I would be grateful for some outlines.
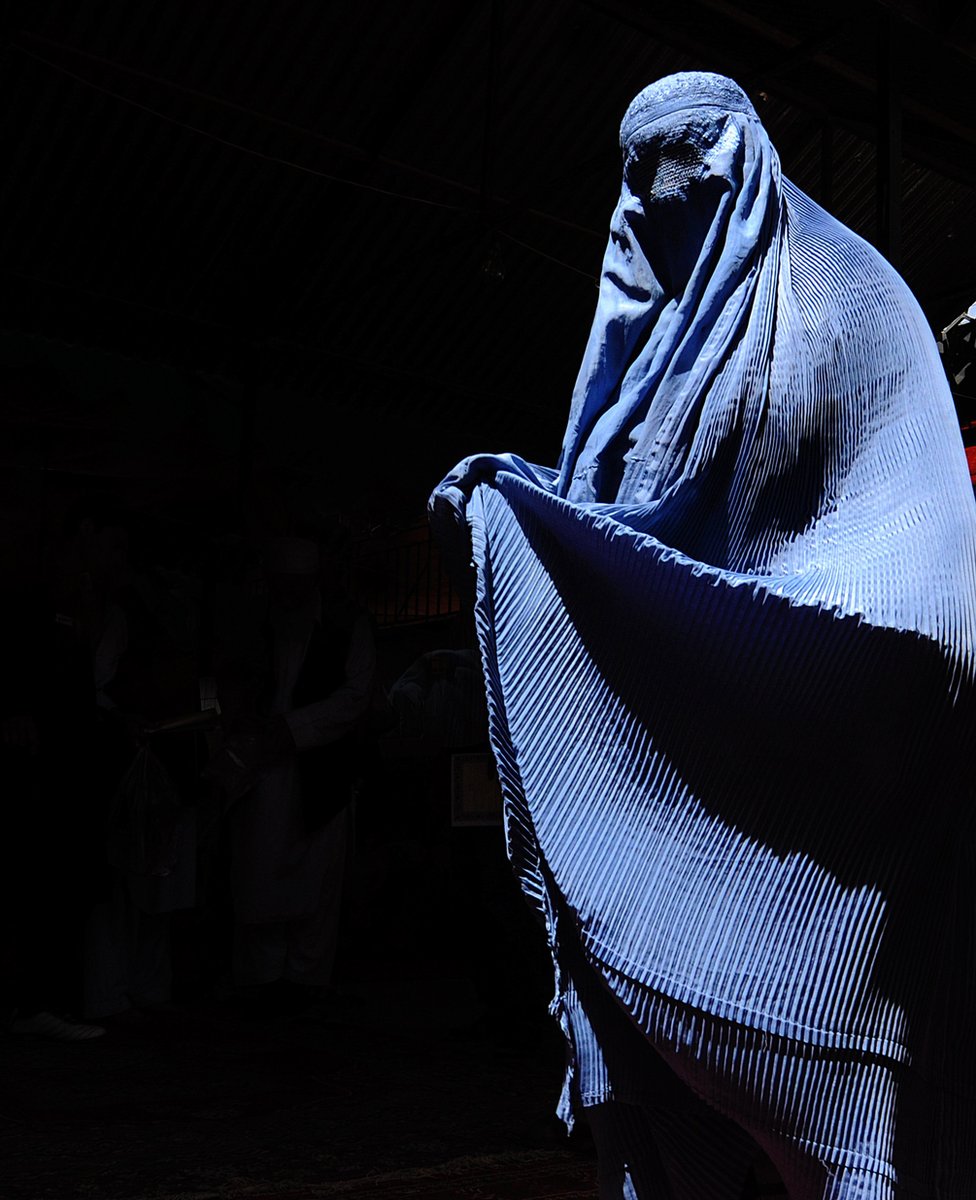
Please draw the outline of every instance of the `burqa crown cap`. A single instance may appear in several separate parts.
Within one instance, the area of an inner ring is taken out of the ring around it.
[[[680,72],[663,78],[643,89],[629,105],[620,127],[620,143],[623,148],[630,144],[644,127],[664,117],[677,112],[707,108],[714,108],[727,112],[736,112],[758,119],[754,108],[744,91],[729,78],[712,72]]]

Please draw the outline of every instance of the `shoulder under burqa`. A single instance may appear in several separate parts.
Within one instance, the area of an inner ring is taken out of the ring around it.
[[[434,492],[431,517],[450,555],[476,565],[476,613],[489,694],[492,739],[505,795],[508,850],[526,893],[547,918],[560,984],[560,920],[570,919],[587,960],[629,1008],[675,1001],[765,1032],[905,1058],[918,1015],[930,1001],[925,974],[951,938],[957,898],[959,848],[973,846],[967,771],[973,748],[973,641],[976,628],[976,511],[952,404],[932,337],[907,286],[876,252],[781,177],[778,158],[745,94],[723,77],[690,73],[660,81],[637,96],[623,122],[624,179],[604,262],[597,310],[576,387],[558,469],[539,468],[511,455],[479,455],[463,461]]]

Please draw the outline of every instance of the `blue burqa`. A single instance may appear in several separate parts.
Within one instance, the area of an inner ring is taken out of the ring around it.
[[[683,1154],[661,1133],[659,1194],[694,1200],[739,1195],[741,1163],[730,1146],[762,1147],[796,1198],[976,1197],[976,1053],[974,1047],[976,888],[971,780],[976,617],[976,510],[953,407],[933,339],[907,286],[877,253],[782,177],[777,156],[745,94],[723,76],[675,75],[644,90],[622,122],[623,182],[558,468],[535,467],[512,455],[479,455],[463,461],[434,492],[431,511],[448,553],[463,554],[476,567],[476,615],[488,688],[492,740],[505,797],[508,852],[526,894],[545,919],[556,968],[555,1010],[571,1046],[563,1113],[575,1103],[661,1116],[687,1100],[725,1130]],[[642,1195],[639,1147],[620,1149],[619,1195]],[[692,1181],[696,1152],[706,1174]]]

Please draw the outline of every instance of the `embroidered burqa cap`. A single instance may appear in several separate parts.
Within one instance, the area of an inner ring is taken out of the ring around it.
[[[976,1046],[967,1004],[976,984],[976,920],[969,769],[975,745],[976,507],[950,395],[932,335],[910,291],[884,258],[782,177],[778,156],[745,93],[722,76],[687,72],[652,84],[629,105],[621,130],[623,178],[558,468],[534,466],[513,455],[477,455],[461,463],[434,492],[431,514],[443,538],[475,563],[477,619],[489,699],[492,742],[505,796],[508,851],[526,894],[546,919],[557,976],[556,1012],[570,1041],[568,1095],[642,1103],[652,1089],[633,1043],[642,1039],[678,1078],[776,1154],[800,1156],[814,1181],[825,1168],[915,1178],[956,1198],[976,1194],[976,1157],[960,1131],[976,1126]]]

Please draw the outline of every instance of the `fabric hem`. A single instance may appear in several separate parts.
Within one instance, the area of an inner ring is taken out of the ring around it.
[[[639,986],[647,988],[669,1002],[696,1009],[715,1019],[735,1023],[762,1033],[820,1047],[824,1049],[855,1051],[884,1058],[898,1065],[910,1062],[911,1056],[908,1047],[894,1039],[819,1028],[795,1020],[757,1011],[676,982],[671,979],[652,975],[630,959],[611,948],[597,938],[580,930],[588,955],[595,947],[600,953],[595,956]]]

